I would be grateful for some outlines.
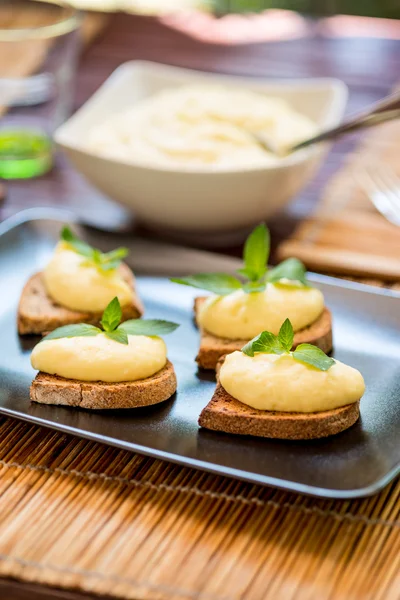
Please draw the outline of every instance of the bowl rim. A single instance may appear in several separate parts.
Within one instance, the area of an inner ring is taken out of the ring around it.
[[[60,17],[51,23],[43,25],[18,27],[8,29],[0,28],[0,42],[21,42],[29,40],[40,40],[60,37],[79,29],[82,24],[84,15],[82,11],[73,6],[66,0],[60,0],[56,3],[51,3],[46,0],[33,0],[34,4],[44,9],[49,8],[53,10],[60,9]]]
[[[54,139],[57,145],[65,150],[116,165],[152,172],[180,175],[214,176],[231,175],[242,173],[285,170],[289,167],[305,163],[321,154],[325,144],[303,149],[283,158],[279,162],[269,165],[219,167],[213,168],[209,166],[199,167],[188,166],[158,165],[132,160],[107,156],[92,152],[71,136],[70,129],[76,121],[84,118],[109,88],[114,87],[134,69],[141,68],[160,75],[177,74],[187,76],[188,80],[197,76],[200,80],[221,81],[233,86],[237,83],[248,84],[261,90],[267,86],[277,89],[289,88],[311,89],[331,86],[332,98],[330,106],[324,120],[332,124],[339,121],[343,116],[348,98],[348,86],[341,79],[330,77],[300,78],[269,78],[224,74],[181,67],[143,60],[130,60],[119,65],[84,104],[66,121],[54,131]]]

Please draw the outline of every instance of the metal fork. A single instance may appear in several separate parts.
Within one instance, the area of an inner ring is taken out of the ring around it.
[[[396,174],[392,168],[385,164],[379,162],[375,165],[369,163],[358,170],[354,174],[357,181],[370,200],[381,214],[388,220],[395,225],[400,226],[400,177]]]
[[[398,90],[364,110],[356,114],[349,117],[340,124],[287,148],[281,148],[277,147],[273,140],[269,139],[263,133],[250,132],[256,142],[270,152],[279,156],[286,156],[298,150],[323,141],[333,140],[347,133],[366,129],[391,120],[400,118],[400,92]]]

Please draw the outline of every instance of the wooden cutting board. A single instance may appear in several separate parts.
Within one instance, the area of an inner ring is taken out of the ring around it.
[[[351,275],[366,278],[373,278],[398,283],[400,288],[400,228],[389,222],[377,212],[362,188],[359,177],[364,176],[365,164],[381,162],[388,166],[398,175],[400,188],[400,120],[383,125],[367,134],[355,152],[348,159],[345,164],[327,185],[316,212],[299,226],[290,239],[282,243],[278,250],[279,259],[295,256],[301,260],[312,270],[340,275]]]

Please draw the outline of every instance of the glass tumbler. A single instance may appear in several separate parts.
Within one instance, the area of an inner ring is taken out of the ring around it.
[[[81,13],[68,5],[59,2],[55,4],[33,0],[0,0],[0,179],[15,179],[35,177],[49,171],[52,165],[53,150],[52,133],[67,117],[72,107],[73,95],[73,83],[79,49],[79,30],[82,18]]]

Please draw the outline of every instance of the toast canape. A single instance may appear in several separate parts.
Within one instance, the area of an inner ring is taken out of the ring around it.
[[[34,348],[31,357],[31,363],[34,369],[39,371],[30,388],[31,400],[39,403],[65,405],[89,409],[100,409],[133,408],[156,404],[170,398],[176,391],[177,383],[173,365],[167,358],[167,348],[160,336],[174,331],[179,325],[171,322],[159,320],[133,319],[121,323],[122,312],[118,298],[114,298],[107,307],[102,316],[101,329],[90,324],[83,323],[65,326],[55,330],[42,339]]]
[[[111,300],[117,295],[122,307],[122,319],[127,320],[141,317],[144,309],[135,289],[135,278],[128,266],[121,261],[128,253],[127,248],[121,248],[105,253],[90,246],[75,236],[69,227],[65,226],[61,232],[61,238],[50,261],[43,271],[32,275],[23,288],[18,309],[17,325],[19,334],[42,334],[50,332],[59,327],[78,323],[99,324],[103,312]]]
[[[357,370],[327,356],[321,349],[309,344],[301,344],[292,352],[294,331],[288,318],[283,324],[277,336],[266,330],[249,342],[240,350],[229,354],[220,361],[217,387],[211,400],[200,414],[199,425],[205,428],[226,433],[293,440],[316,439],[336,434],[350,427],[358,420],[360,400],[365,390],[364,378]]]
[[[293,341],[293,348],[302,343],[311,343],[327,353],[332,350],[332,324],[330,311],[325,305],[322,293],[307,282],[305,266],[298,260],[291,257],[272,269],[267,268],[270,246],[269,231],[263,223],[255,228],[246,241],[243,254],[244,267],[237,272],[239,277],[216,273],[195,275],[183,278],[172,278],[173,282],[209,291],[213,295],[206,297],[196,297],[194,307],[195,319],[201,333],[200,347],[196,360],[200,368],[215,369],[221,357],[232,352],[239,350],[260,331],[267,330],[277,335],[281,324],[287,317],[291,320],[295,333]]]

